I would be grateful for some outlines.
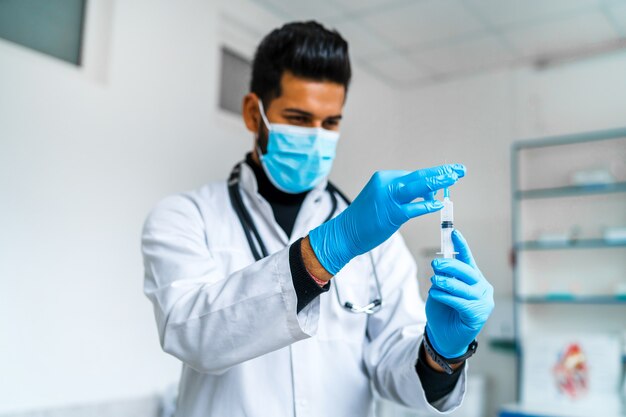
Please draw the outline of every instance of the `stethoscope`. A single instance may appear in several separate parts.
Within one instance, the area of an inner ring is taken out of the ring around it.
[[[234,167],[229,177],[228,186],[230,200],[242,226],[251,251],[256,261],[260,260],[269,255],[264,243],[250,215],[243,202],[239,188],[240,175],[242,162]],[[338,303],[347,310],[356,313],[374,314],[382,308],[382,295],[379,281],[372,253],[368,253],[377,290],[377,297],[364,306],[360,306],[348,301],[342,302],[336,281],[334,287]],[[324,221],[325,222],[332,218],[337,208],[337,194],[349,205],[351,201],[332,184],[328,181],[326,189],[329,193],[331,200],[332,207],[330,212]]]

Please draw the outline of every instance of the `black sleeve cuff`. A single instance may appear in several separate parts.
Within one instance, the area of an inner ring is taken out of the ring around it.
[[[321,287],[315,282],[306,269],[302,258],[301,247],[302,238],[291,244],[289,251],[289,260],[292,279],[297,298],[297,313],[298,313],[319,295],[329,290],[331,285],[330,281],[323,287]]]
[[[431,404],[447,395],[454,389],[465,367],[465,363],[457,369],[450,375],[443,372],[439,372],[431,368],[428,364],[425,357],[426,353],[422,343],[420,346],[418,358],[415,368],[419,377],[427,399]]]

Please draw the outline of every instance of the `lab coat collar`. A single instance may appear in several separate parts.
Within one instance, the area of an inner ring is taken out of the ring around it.
[[[283,242],[285,244],[291,243],[301,237],[307,234],[312,228],[318,225],[310,222],[315,219],[316,208],[322,203],[328,182],[327,177],[309,191],[303,202],[295,222],[291,240],[276,221],[270,204],[263,196],[259,194],[257,181],[254,173],[251,167],[244,161],[241,165],[241,169],[239,181],[239,187],[247,196],[253,205],[252,209],[259,212],[265,220],[271,224],[273,230]]]
[[[257,198],[266,201],[258,192],[258,184],[252,168],[244,161],[241,165],[240,184],[240,188],[251,197]],[[324,194],[329,179],[324,178],[322,181],[309,191],[303,203],[303,207],[307,200],[314,200]]]

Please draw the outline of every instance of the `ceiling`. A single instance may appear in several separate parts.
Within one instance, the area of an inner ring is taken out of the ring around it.
[[[336,28],[349,42],[352,59],[386,83],[399,87],[429,84],[443,80],[504,67],[527,65],[544,65],[607,52],[626,47],[626,0],[298,0],[255,0],[257,4],[283,21],[314,19],[329,27]]]

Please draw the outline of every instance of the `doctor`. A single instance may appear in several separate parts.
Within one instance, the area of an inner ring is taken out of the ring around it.
[[[327,179],[333,162],[351,72],[347,43],[339,34],[313,22],[288,24],[271,32],[261,41],[254,58],[250,91],[243,99],[243,120],[255,138],[253,151],[231,171],[229,180],[211,183],[197,190],[171,196],[158,203],[145,222],[142,239],[145,273],[144,292],[153,303],[162,349],[183,361],[177,409],[178,417],[223,416],[236,417],[273,416],[371,416],[374,389],[381,396],[409,407],[446,412],[460,406],[466,387],[466,360],[477,350],[475,339],[493,309],[493,290],[476,265],[466,241],[457,231],[453,236],[458,258],[433,260],[432,286],[425,304],[419,297],[415,263],[397,230],[408,220],[440,210],[443,205],[433,198],[436,190],[453,185],[466,174],[464,166],[456,164],[414,171],[377,171],[351,204]]]

